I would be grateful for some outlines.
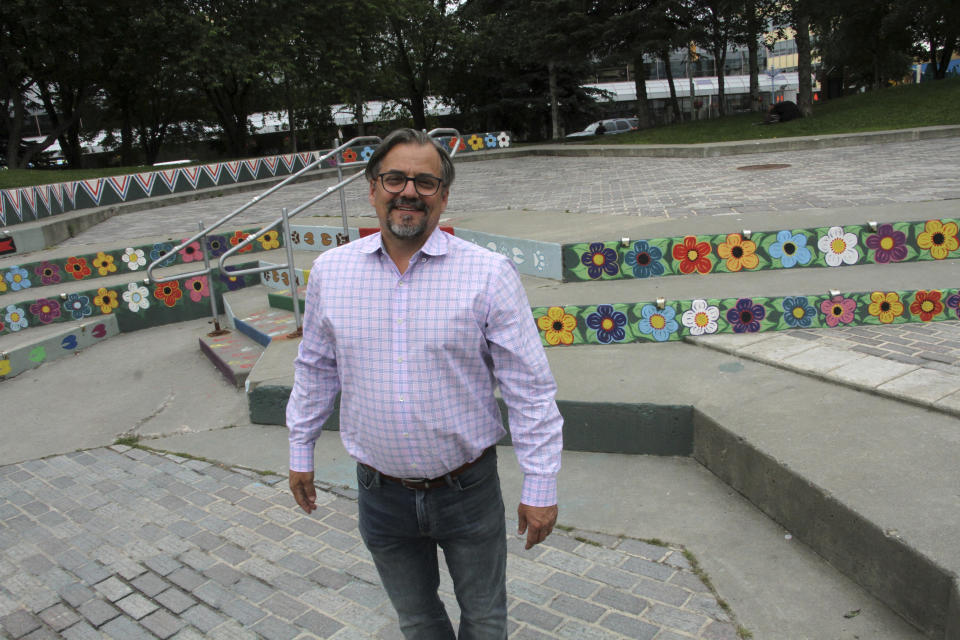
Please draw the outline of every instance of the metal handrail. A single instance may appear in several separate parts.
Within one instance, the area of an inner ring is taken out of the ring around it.
[[[248,236],[220,256],[217,265],[221,272],[228,273],[233,277],[286,269],[289,275],[296,329],[292,335],[299,335],[302,326],[298,301],[296,295],[297,280],[294,266],[289,219],[335,192],[340,191],[355,180],[364,175],[365,169],[343,180],[341,169],[345,167],[366,166],[365,160],[341,164],[339,156],[337,160],[338,182],[321,193],[288,212],[284,207],[281,217],[268,224]],[[153,270],[168,259],[170,255],[199,240],[245,210],[269,196],[332,156],[336,156],[349,147],[367,144],[378,144],[383,141],[378,136],[360,136],[338,145],[333,149],[251,200],[205,229],[200,223],[201,230],[147,266],[146,275],[151,282],[160,283],[185,278],[211,275],[213,268],[206,259],[206,245],[203,246],[206,268],[197,272],[182,273],[162,278],[153,276]],[[280,224],[287,255],[287,264],[228,271],[224,261],[248,246]],[[452,159],[456,155],[461,137],[458,130],[451,128],[437,128],[427,132],[430,137],[450,136],[454,142],[449,152]],[[343,211],[344,235],[348,235],[345,203],[341,197],[341,207]],[[219,333],[219,316],[216,306],[213,306],[214,323]]]
[[[169,255],[181,250],[192,243],[206,236],[213,231],[255,204],[268,197],[306,172],[314,168],[330,157],[334,156],[350,146],[372,143],[379,143],[381,139],[375,136],[365,136],[355,138],[346,142],[308,164],[300,170],[289,176],[279,183],[254,197],[248,202],[222,218],[206,229],[202,230],[176,246],[153,262],[147,267],[146,274],[151,283],[162,283],[189,277],[208,275],[213,269],[207,269],[165,277],[157,277],[152,273],[161,263],[169,259]],[[256,237],[263,234],[259,232]]]

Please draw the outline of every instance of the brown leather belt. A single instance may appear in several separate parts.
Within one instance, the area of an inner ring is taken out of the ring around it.
[[[475,460],[468,462],[440,477],[431,479],[419,478],[399,478],[387,475],[368,465],[362,463],[366,468],[379,474],[381,478],[400,484],[406,488],[416,490],[423,490],[435,488],[443,486],[448,486],[447,478],[453,478],[458,476],[470,468],[477,464],[495,449],[494,444],[483,451]]]

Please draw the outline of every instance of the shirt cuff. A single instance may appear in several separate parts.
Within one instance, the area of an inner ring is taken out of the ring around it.
[[[314,472],[314,449],[313,444],[306,445],[300,444],[290,443],[289,450],[289,467],[291,471],[304,472]]]
[[[557,479],[556,475],[543,475],[525,474],[523,484],[521,496],[521,503],[530,506],[541,507],[557,505]]]

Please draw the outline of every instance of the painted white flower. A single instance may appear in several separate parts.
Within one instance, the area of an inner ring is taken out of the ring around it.
[[[149,298],[149,292],[146,287],[134,282],[128,284],[127,290],[122,293],[122,299],[128,306],[131,312],[136,312],[141,309],[148,309],[150,305]]]
[[[518,247],[512,247],[511,252],[512,256],[510,256],[513,261],[518,265],[522,264],[525,260],[525,256],[523,251]]]
[[[499,148],[505,148],[510,146],[510,136],[507,132],[503,131],[498,135],[497,139]]]
[[[126,263],[129,269],[133,271],[138,270],[140,267],[145,266],[146,262],[144,251],[140,249],[126,248],[122,256],[122,260]]]
[[[859,253],[856,247],[858,239],[854,233],[844,233],[843,228],[839,226],[829,228],[827,234],[818,240],[818,247],[825,255],[825,260],[829,266],[835,267],[845,263],[849,265],[855,264],[859,259]]]
[[[692,308],[682,314],[681,320],[683,325],[689,329],[691,334],[696,336],[715,333],[718,329],[718,320],[720,312],[718,307],[708,305],[707,301],[702,299],[692,300]]]

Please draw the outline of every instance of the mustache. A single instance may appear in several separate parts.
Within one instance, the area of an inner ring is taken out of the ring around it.
[[[426,203],[422,200],[418,198],[398,197],[388,202],[388,213],[392,211],[399,206],[411,207],[423,212],[425,212],[427,208]]]

